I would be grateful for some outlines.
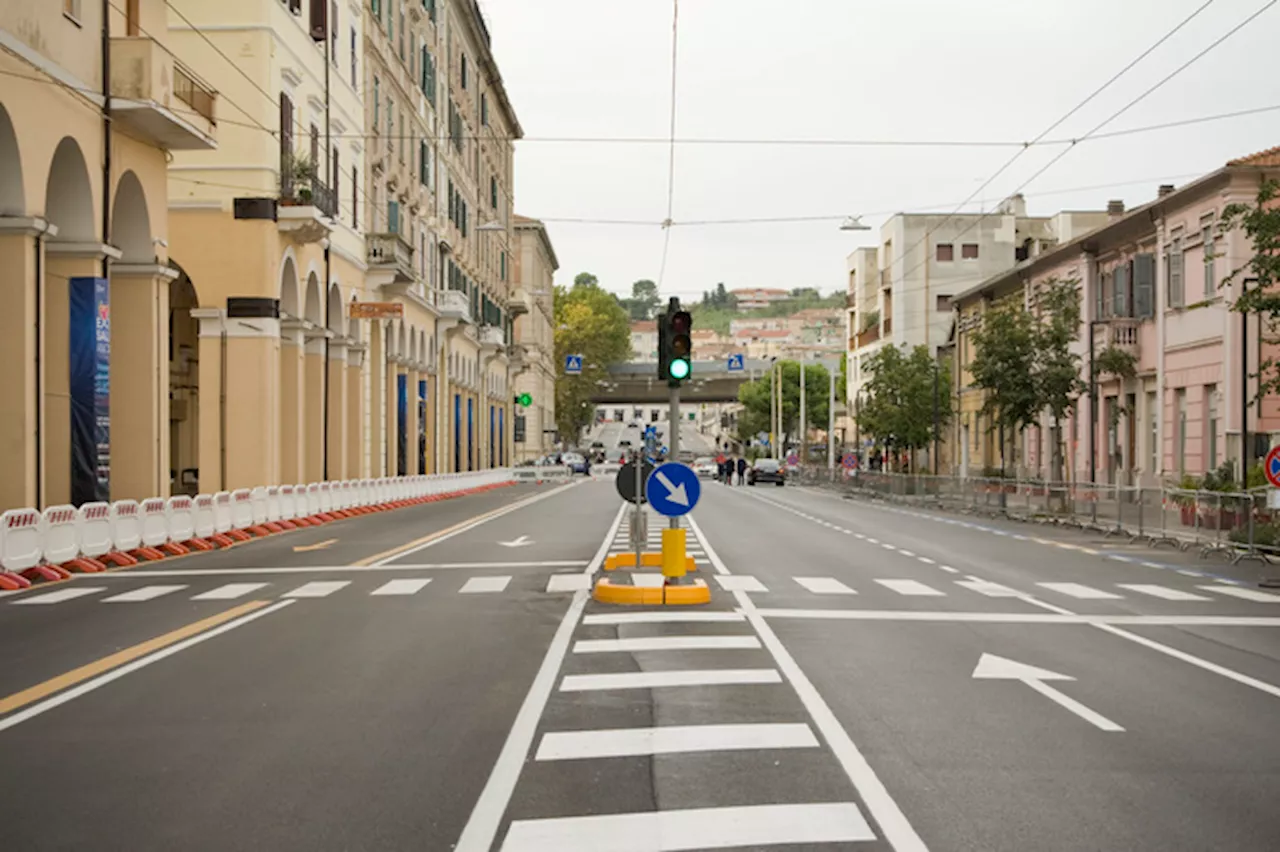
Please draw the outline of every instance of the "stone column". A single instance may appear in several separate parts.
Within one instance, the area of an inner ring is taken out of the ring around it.
[[[414,362],[410,362],[404,365],[403,373],[406,381],[406,417],[405,422],[406,438],[405,445],[406,459],[406,475],[417,475],[421,473],[419,462],[418,441],[419,430],[418,385],[420,365]]]
[[[385,442],[386,436],[386,417],[385,394],[386,390],[385,327],[382,321],[372,321],[370,325],[369,364],[370,380],[370,397],[369,404],[370,420],[369,437],[371,444],[370,458],[372,466],[369,475],[375,478],[387,475]]]
[[[348,419],[346,410],[348,402],[346,374],[348,341],[344,338],[332,338],[329,343],[327,426],[327,471],[329,481],[339,481],[347,479],[347,433]]]
[[[281,482],[288,484],[297,484],[303,482],[305,467],[304,455],[305,443],[304,411],[305,377],[305,333],[313,327],[311,322],[287,316],[281,322],[280,379],[280,412]]]
[[[325,413],[324,396],[325,340],[333,336],[331,331],[312,327],[305,332],[303,413],[304,455],[303,479],[308,483],[321,481],[324,477],[324,417]]]
[[[0,440],[0,471],[6,472],[0,479],[0,509],[37,506],[39,492],[37,477],[39,450],[37,427],[42,400],[37,398],[37,296],[42,282],[38,280],[44,249],[40,239],[48,227],[44,220],[0,217],[0,269],[5,269],[7,279],[5,311],[0,312],[0,362],[6,366],[0,375]]]
[[[364,396],[362,392],[362,371],[367,344],[353,342],[348,345],[346,364],[347,400],[346,407],[347,429],[346,441],[347,445],[347,477],[352,478],[365,478],[368,474],[363,465],[364,429]]]

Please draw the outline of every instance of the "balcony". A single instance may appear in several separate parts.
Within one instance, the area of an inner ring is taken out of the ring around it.
[[[857,305],[857,293],[846,293],[846,309],[856,309]]]
[[[144,37],[111,38],[111,103],[114,119],[158,147],[170,150],[211,150],[216,148],[216,93],[152,39]]]
[[[414,258],[414,249],[398,233],[371,233],[366,235],[368,264],[372,270],[394,273],[394,279],[388,283],[401,284],[409,284],[415,281]]]
[[[438,293],[438,304],[442,317],[456,319],[468,324],[472,322],[471,304],[465,292],[458,290],[443,290]]]
[[[531,301],[528,292],[522,287],[512,289],[510,296],[505,305],[506,310],[512,317],[529,313]]]
[[[892,332],[892,316],[887,316],[883,321],[882,328],[883,334],[887,336]]]
[[[336,193],[322,181],[308,158],[285,153],[281,156],[279,206],[277,215],[280,232],[289,234],[297,243],[316,243],[328,237],[337,211]]]
[[[886,269],[880,271],[880,283],[881,289],[888,289],[892,287],[892,270]]]
[[[499,326],[486,325],[479,329],[478,339],[481,347],[500,351],[505,350],[506,343],[504,330]]]
[[[1130,354],[1136,358],[1140,356],[1140,333],[1139,328],[1141,320],[1130,318],[1112,318],[1093,326],[1095,351],[1101,351],[1107,348],[1115,348]]]
[[[880,329],[878,325],[873,325],[857,334],[854,340],[854,349],[859,349],[865,346],[872,344],[880,339]]]

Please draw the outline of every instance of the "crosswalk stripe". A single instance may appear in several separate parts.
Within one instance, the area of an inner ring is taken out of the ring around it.
[[[154,585],[135,589],[103,599],[103,602],[137,602],[148,601],[187,588],[187,585]]]
[[[592,579],[589,575],[578,573],[572,574],[557,574],[550,577],[546,589],[547,593],[564,592],[570,592],[582,590],[590,590],[592,586]]]
[[[637,587],[652,588],[661,588],[665,582],[665,576],[661,573],[640,573],[638,572],[631,575],[632,585]]]
[[[756,848],[766,845],[873,841],[877,838],[856,804],[838,803],[770,805],[688,809],[512,821],[503,845],[502,852],[544,852],[551,849],[562,852],[679,852],[685,850],[739,847]]]
[[[192,600],[227,600],[237,598],[267,586],[267,583],[230,583],[192,597]]]
[[[1179,601],[1207,601],[1211,598],[1184,591],[1153,584],[1117,584],[1119,588],[1126,589],[1166,600]]]
[[[651,623],[697,623],[720,622],[740,622],[745,620],[743,613],[688,610],[677,609],[640,612],[611,612],[586,615],[582,622],[587,625]]]
[[[349,585],[350,581],[313,581],[305,584],[284,594],[284,598],[316,598],[325,597]]]
[[[851,595],[857,594],[855,590],[835,578],[827,577],[794,577],[794,581],[810,592],[817,594],[828,594]]]
[[[1200,589],[1256,602],[1276,603],[1280,602],[1280,596],[1243,587],[1226,585],[1200,585]]]
[[[105,587],[80,587],[76,588],[66,588],[34,597],[26,597],[13,601],[13,605],[31,605],[54,604],[84,596],[95,594],[104,591]]]
[[[955,584],[975,592],[992,597],[1015,597],[1022,594],[1016,590],[998,583],[982,580],[958,580]]]
[[[423,579],[397,579],[389,581],[371,592],[371,596],[406,596],[416,594],[430,582],[429,578]]]
[[[1040,587],[1079,599],[1120,599],[1122,596],[1113,593],[1072,582],[1041,582],[1036,584]]]
[[[913,580],[876,579],[876,582],[899,594],[909,596],[942,596],[946,594],[923,583]]]
[[[709,670],[688,670],[577,675],[567,675],[562,679],[560,691],[565,692],[630,689],[645,689],[690,686],[698,686],[781,683],[781,675],[775,669],[713,669]]]
[[[586,640],[578,640],[573,647],[573,654],[585,653],[635,652],[644,651],[756,649],[761,646],[756,636],[748,634],[738,635],[684,636],[665,636],[618,639]]]
[[[512,578],[508,576],[496,576],[492,577],[471,577],[459,591],[464,594],[479,593],[495,593],[504,591]]]
[[[757,724],[738,724],[671,726],[560,732],[550,732],[543,735],[535,756],[536,761],[569,760],[714,751],[736,751],[761,749],[816,748],[819,744],[808,725],[803,723],[761,723]]]
[[[735,575],[718,575],[714,577],[724,591],[766,592],[769,590],[756,578],[751,576]]]

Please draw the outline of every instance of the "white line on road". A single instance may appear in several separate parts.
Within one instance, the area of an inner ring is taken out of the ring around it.
[[[597,816],[512,821],[501,852],[681,852],[688,850],[737,847],[748,848],[785,844],[850,843],[877,839],[855,803],[824,803],[671,810]]]
[[[349,585],[350,581],[312,581],[283,594],[284,598],[318,598],[325,597]]]
[[[1251,601],[1270,603],[1280,603],[1280,596],[1275,595],[1244,587],[1227,585],[1200,585],[1199,589]]]
[[[837,579],[829,577],[794,577],[794,581],[810,592],[818,594],[856,595],[856,591]]]
[[[916,556],[917,560],[924,564],[935,565],[936,561],[928,557],[922,556]]]
[[[955,581],[957,585],[990,597],[1018,597],[1023,594],[1012,588],[996,583],[979,579],[971,579]]]
[[[718,576],[714,577],[724,591],[766,592],[769,590],[757,578],[750,576]]]
[[[765,618],[828,620],[848,620],[956,623],[1095,625],[1162,626],[1280,627],[1280,616],[1139,615],[1081,615],[1066,611],[1059,613],[1039,613],[947,611],[768,608],[762,608],[755,611]],[[1019,596],[1022,601],[1041,606],[1045,603],[1028,596]]]
[[[958,569],[948,565],[939,565],[938,567],[945,572],[952,573],[959,573]]]
[[[364,566],[351,565],[339,566],[316,566],[260,567],[204,569],[131,570],[126,573],[106,575],[96,575],[100,580],[123,579],[142,577],[181,577],[267,574],[350,573],[389,572],[394,571],[472,569],[477,570],[531,568],[584,568],[588,563],[582,560],[561,560],[555,561],[511,562],[467,562],[399,564]]]
[[[687,670],[576,675],[567,675],[562,679],[560,691],[565,692],[629,689],[646,689],[691,686],[700,686],[781,683],[781,675],[774,669],[713,669],[709,670]]]
[[[135,589],[103,599],[103,603],[112,602],[140,602],[152,600],[186,588],[186,585],[154,585]]]
[[[643,728],[557,732],[544,733],[535,757],[537,761],[570,760],[712,751],[800,748],[816,748],[819,744],[808,725],[803,723],[763,723],[755,724],[694,725],[684,726],[673,725]]]
[[[192,600],[228,600],[237,598],[266,587],[268,583],[230,583],[192,597]]]
[[[503,817],[536,734],[538,722],[554,688],[556,677],[562,665],[575,629],[588,599],[587,590],[576,592],[552,639],[534,680],[521,706],[483,789],[454,848],[454,852],[490,852]],[[620,527],[626,508],[625,504],[620,506],[611,527],[584,573],[587,578],[602,564],[608,551],[608,544]],[[510,832],[504,847],[511,842]]]
[[[1178,601],[1207,601],[1212,599],[1208,597],[1153,584],[1116,584],[1121,588],[1167,600]]]
[[[1056,689],[1038,680],[1026,680],[1025,683],[1037,692],[1084,719],[1104,731],[1111,732],[1123,732],[1124,728],[1093,710]]]
[[[606,625],[648,623],[686,623],[709,622],[740,622],[746,619],[741,613],[730,612],[664,610],[637,612],[601,613],[584,616],[583,623],[587,625]]]
[[[552,575],[548,581],[546,592],[553,593],[587,591],[592,588],[591,575],[575,573],[569,574]]]
[[[753,634],[736,635],[688,636],[665,636],[618,639],[580,640],[575,643],[572,650],[575,654],[596,653],[687,650],[708,650],[755,649],[760,647],[759,641]]]
[[[906,596],[942,596],[946,594],[923,583],[914,580],[878,579],[875,582],[899,594]]]
[[[429,583],[431,579],[396,579],[388,582],[371,592],[371,596],[407,596],[416,594]]]
[[[499,593],[504,591],[512,578],[508,576],[493,576],[489,577],[473,577],[467,580],[460,590],[461,594],[492,593]]]
[[[104,587],[80,587],[76,588],[66,588],[34,597],[27,597],[14,601],[12,605],[34,605],[53,604],[104,591]]]
[[[1073,582],[1039,582],[1035,584],[1042,588],[1072,597],[1082,599],[1102,600],[1107,599],[1121,599],[1122,596]]]
[[[0,720],[0,732],[106,685],[124,676],[207,640],[223,634],[293,604],[293,600],[282,600],[174,644],[121,666]]]

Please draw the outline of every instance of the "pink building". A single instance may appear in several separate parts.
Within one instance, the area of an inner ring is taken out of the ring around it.
[[[1090,427],[1094,422],[1087,393],[1081,397],[1075,413],[1063,427],[1064,453],[1072,478],[1147,485],[1202,473],[1240,457],[1242,408],[1256,393],[1257,379],[1242,382],[1243,318],[1230,308],[1242,290],[1239,277],[1224,287],[1222,281],[1251,258],[1253,249],[1242,229],[1220,234],[1217,221],[1227,204],[1254,202],[1262,180],[1280,176],[1279,148],[1240,159],[1182,187],[1161,186],[1156,200],[1127,212],[1120,201],[1110,203],[1111,222],[993,277],[955,300],[962,315],[983,297],[1021,289],[1024,298],[1049,279],[1076,279],[1081,285],[1083,321],[1076,350],[1081,356],[1082,380],[1088,382],[1089,334],[1095,355],[1112,346],[1135,355],[1138,373],[1131,380],[1103,374],[1098,377],[1098,408],[1090,462]],[[1046,417],[1041,427],[1018,438],[1011,461],[1025,474],[1047,478],[1051,475],[1051,425]],[[1280,438],[1280,401],[1272,398],[1248,406],[1248,427],[1255,460]],[[1249,317],[1245,350],[1251,375],[1260,362],[1280,353],[1278,345],[1260,342],[1258,318]],[[957,456],[961,470],[973,466],[965,446]],[[962,434],[980,432],[972,422]]]

